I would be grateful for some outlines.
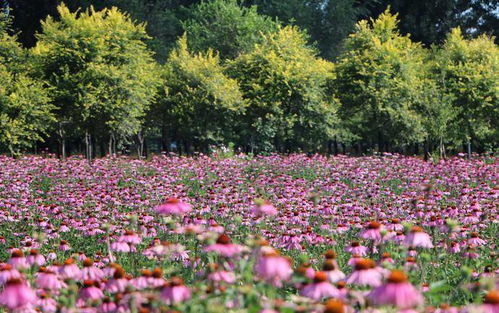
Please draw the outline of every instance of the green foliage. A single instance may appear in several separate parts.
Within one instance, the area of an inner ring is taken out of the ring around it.
[[[17,155],[22,149],[27,148],[37,141],[42,141],[50,125],[53,120],[52,107],[49,102],[48,90],[44,88],[42,82],[36,80],[29,76],[29,60],[27,54],[18,44],[15,37],[8,35],[9,22],[2,14],[0,25],[0,144],[8,148],[9,152],[13,155]]]
[[[195,147],[205,150],[212,144],[226,143],[234,136],[232,132],[234,123],[243,111],[246,104],[242,97],[237,81],[226,76],[218,56],[211,49],[204,53],[190,53],[187,48],[187,38],[185,34],[178,42],[178,48],[172,51],[163,71],[163,78],[164,84],[158,102],[152,112],[155,116],[160,118],[156,124],[166,123],[166,127],[174,134],[176,139],[191,141]]]
[[[245,98],[249,103],[241,129],[241,143],[246,143],[250,140],[251,150],[267,151],[275,147],[281,150],[316,149],[333,135],[336,103],[329,95],[328,89],[332,78],[332,64],[317,57],[315,50],[307,46],[307,37],[295,27],[283,27],[276,33],[270,34],[264,37],[264,42],[255,46],[254,50],[239,57],[229,64],[229,73],[239,81]]]
[[[126,137],[138,132],[141,126],[141,120],[154,96],[157,83],[155,63],[143,40],[148,38],[143,24],[136,24],[126,15],[113,8],[97,12],[92,8],[82,13],[71,13],[66,6],[62,5],[57,8],[60,16],[58,21],[49,16],[42,24],[43,31],[38,36],[38,42],[32,53],[37,58],[40,75],[45,78],[54,89],[54,102],[58,107],[58,121],[69,123],[72,127],[95,133],[112,133]]]
[[[420,95],[424,80],[423,72],[424,54],[422,49],[418,44],[411,41],[409,37],[400,35],[397,30],[397,18],[387,10],[375,20],[358,22],[356,33],[349,36],[345,44],[346,51],[341,55],[336,68],[337,77],[335,81],[336,92],[342,104],[340,113],[347,127],[354,136],[365,142],[386,142],[394,144],[401,144],[421,141],[425,135],[422,118],[417,109],[417,100]]]
[[[498,99],[499,91],[499,50],[493,38],[483,36],[470,40],[464,39],[459,28],[455,28],[448,36],[444,44],[436,53],[433,69],[439,88],[451,99],[452,109],[456,113],[453,119],[458,133],[453,138],[458,144],[471,140],[485,141],[497,144],[497,138],[499,138],[499,103]]]
[[[239,5],[237,0],[215,0],[202,2],[193,9],[191,13],[191,18],[184,22],[184,28],[189,38],[189,48],[198,53],[210,49],[217,51],[222,59],[231,59],[237,57],[239,54],[248,52],[252,50],[255,44],[262,41],[262,34],[276,31],[277,27],[277,23],[270,18],[265,16],[259,15],[255,7],[246,8]]]

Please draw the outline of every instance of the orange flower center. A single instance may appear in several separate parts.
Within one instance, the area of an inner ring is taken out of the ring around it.
[[[325,304],[325,308],[323,312],[326,313],[344,313],[345,311],[344,305],[342,301],[337,299],[329,299]]]
[[[397,270],[393,270],[390,274],[387,280],[391,283],[402,283],[407,281],[407,277],[405,273],[401,271]]]
[[[219,236],[216,242],[216,243],[221,244],[230,244],[231,242],[231,241],[230,237],[225,234],[223,234]]]
[[[484,302],[484,303],[488,304],[492,304],[496,305],[499,304],[499,290],[490,290],[485,297]]]
[[[355,269],[358,270],[365,270],[376,267],[375,266],[375,264],[372,260],[363,258],[356,261],[355,265]]]
[[[319,271],[320,272],[316,272],[314,276],[314,282],[317,283],[323,282],[327,281],[327,276],[325,272]]]

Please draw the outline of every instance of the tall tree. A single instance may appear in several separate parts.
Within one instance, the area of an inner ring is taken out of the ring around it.
[[[162,80],[164,84],[160,89],[160,96],[150,112],[150,122],[160,127],[165,135],[178,144],[183,144],[187,151],[192,146],[199,151],[207,151],[209,145],[227,144],[234,139],[234,125],[243,112],[246,104],[242,97],[237,81],[226,76],[223,67],[220,63],[220,58],[212,50],[202,53],[192,53],[187,50],[187,38],[185,35],[179,39],[177,48],[171,52],[167,62],[163,68]]]
[[[241,55],[229,64],[229,74],[239,81],[244,97],[249,103],[245,116],[241,123],[240,138],[240,144],[249,144],[251,150],[262,151],[272,151],[275,147],[279,151],[316,150],[334,135],[335,113],[336,106],[329,89],[332,78],[332,63],[317,57],[316,50],[308,46],[306,36],[295,27],[282,27],[278,32],[266,35],[262,44],[257,44],[251,52]]]
[[[451,31],[443,45],[437,53],[434,69],[437,82],[442,90],[453,99],[452,103],[453,109],[457,114],[455,120],[461,135],[456,138],[456,142],[467,143],[469,154],[471,150],[471,144],[475,143],[488,148],[496,148],[498,144],[499,132],[497,125],[499,125],[499,79],[498,75],[499,69],[499,48],[494,43],[494,39],[483,35],[475,39],[469,40],[464,39],[460,29],[456,28]]]
[[[263,35],[277,30],[277,23],[270,18],[258,14],[255,6],[247,8],[240,6],[237,0],[215,0],[202,2],[193,9],[190,19],[184,22],[184,28],[189,38],[189,48],[196,52],[206,51],[208,49],[212,49],[218,52],[222,59],[232,59],[243,53],[248,52],[253,49],[254,45],[262,41]]]
[[[42,82],[31,77],[30,61],[27,54],[16,41],[16,37],[7,34],[7,30],[10,26],[10,19],[0,12],[0,145],[6,146],[12,155],[17,155],[22,149],[30,147],[37,141],[41,141],[54,120],[53,107],[50,103],[48,91]]]
[[[91,159],[92,135],[105,134],[111,141],[118,138],[125,138],[138,133],[141,127],[141,119],[155,94],[157,80],[155,76],[156,66],[151,53],[147,48],[143,40],[147,38],[144,25],[132,22],[129,16],[120,12],[117,8],[106,9],[97,12],[92,8],[80,13],[73,13],[64,5],[58,6],[59,20],[49,17],[42,23],[42,32],[38,36],[38,42],[32,53],[37,57],[40,75],[49,82],[53,89],[54,102],[58,107],[58,119],[62,144],[66,136],[64,132],[69,129],[81,130],[85,135],[85,141],[87,145],[87,156]]]
[[[369,22],[365,20],[358,23],[354,34],[350,35],[345,44],[346,50],[340,57],[336,69],[337,77],[335,83],[337,94],[342,104],[340,113],[345,121],[349,124],[352,134],[358,137],[360,142],[369,143],[373,146],[376,141],[380,150],[389,145],[394,144],[398,145],[421,141],[425,136],[422,124],[422,118],[415,106],[422,82],[422,68],[424,57],[421,47],[407,37],[399,34],[397,28],[397,17],[387,10],[376,19]]]

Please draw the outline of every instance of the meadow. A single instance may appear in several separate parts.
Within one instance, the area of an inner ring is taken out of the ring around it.
[[[211,157],[201,155],[194,157],[158,156],[146,161],[123,158],[96,159],[91,166],[84,158],[72,157],[64,161],[49,157],[26,156],[15,159],[0,156],[0,303],[7,312],[83,312],[88,313],[141,312],[253,312],[257,313],[324,312],[437,312],[441,313],[472,312],[497,313],[499,309],[497,240],[498,236],[499,170],[497,157],[474,156],[473,160],[458,156],[434,163],[399,155],[356,157],[291,155]]]

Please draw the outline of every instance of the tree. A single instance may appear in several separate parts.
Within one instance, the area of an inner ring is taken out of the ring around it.
[[[103,134],[109,139],[110,151],[114,141],[140,133],[142,118],[155,95],[157,80],[155,76],[156,66],[151,53],[147,48],[143,40],[148,38],[143,24],[133,23],[128,15],[122,13],[115,8],[107,9],[97,12],[92,8],[80,13],[73,13],[63,4],[57,9],[60,16],[58,21],[49,16],[42,24],[42,32],[38,36],[38,41],[32,53],[37,57],[40,75],[53,87],[54,103],[58,106],[57,117],[63,151],[66,130],[75,130],[79,134],[84,133],[88,159],[92,157],[92,136]]]
[[[43,137],[47,132],[54,118],[52,111],[53,107],[50,103],[48,92],[42,82],[34,79],[29,76],[30,72],[28,55],[20,46],[17,42],[15,36],[11,36],[6,33],[10,25],[10,19],[3,14],[0,14],[0,144],[6,146],[12,155],[17,155],[23,149],[32,146],[35,142],[43,140]]]
[[[474,142],[482,146],[488,145],[488,148],[497,148],[498,129],[499,121],[498,82],[499,62],[499,48],[494,43],[494,38],[483,35],[475,39],[468,40],[464,39],[459,28],[455,28],[449,34],[444,44],[437,52],[435,58],[434,71],[438,85],[452,100],[452,107],[456,114],[454,121],[460,131],[459,137],[455,138],[456,143],[466,143],[469,155],[471,151],[471,144]]]
[[[196,52],[200,52],[212,49],[219,53],[221,59],[232,59],[236,57],[240,54],[248,52],[253,49],[254,45],[262,41],[263,35],[275,31],[278,24],[270,18],[258,14],[255,6],[247,8],[240,6],[236,0],[214,0],[202,2],[193,9],[191,13],[191,18],[184,22],[184,28],[189,38],[189,48]]]
[[[218,56],[211,49],[204,53],[192,53],[188,51],[187,35],[179,39],[177,48],[171,52],[167,62],[163,67],[162,80],[164,84],[161,88],[160,95],[151,112],[151,121],[153,125],[158,125],[170,138],[178,143],[183,143],[187,153],[191,145],[198,149],[206,152],[211,144],[228,144],[233,138],[233,125],[244,109],[245,105],[237,81],[226,76]]]
[[[351,133],[357,137],[359,143],[369,143],[373,148],[374,142],[378,141],[378,149],[388,148],[392,144],[400,145],[422,141],[425,136],[422,120],[416,105],[421,88],[423,73],[424,54],[419,44],[412,42],[409,37],[400,35],[397,30],[397,18],[387,10],[376,19],[369,22],[365,20],[358,23],[354,34],[350,35],[345,44],[346,51],[341,55],[336,67],[337,77],[335,81],[336,92],[341,102],[340,114],[349,126]]]
[[[247,145],[248,138],[250,150],[271,151],[274,147],[279,151],[316,150],[334,135],[335,117],[335,102],[329,90],[332,74],[333,64],[317,57],[316,51],[308,46],[306,36],[295,27],[281,27],[278,32],[266,35],[262,43],[256,45],[253,51],[240,56],[229,64],[229,74],[238,80],[245,99],[250,102],[240,126],[240,144]]]

